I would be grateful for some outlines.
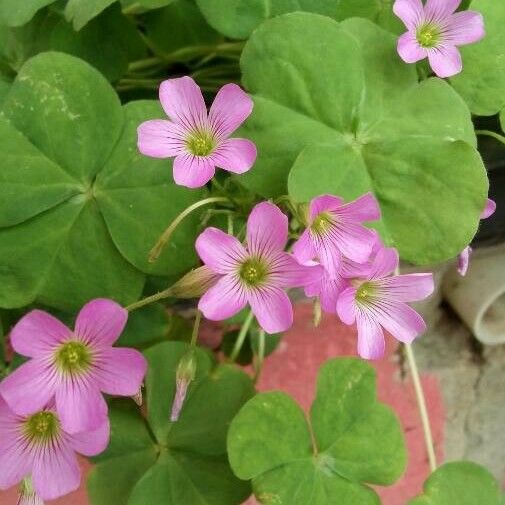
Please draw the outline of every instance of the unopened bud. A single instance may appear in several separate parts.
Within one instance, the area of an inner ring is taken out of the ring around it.
[[[190,384],[195,378],[197,365],[196,361],[196,357],[193,349],[191,349],[182,357],[178,365],[176,373],[176,390],[173,402],[170,420],[174,422],[178,421],[181,412],[186,398],[188,388]]]
[[[317,328],[320,324],[322,318],[322,314],[321,305],[319,298],[314,299],[313,310],[313,326]]]
[[[142,392],[143,385],[141,385],[138,391],[135,395],[131,397],[134,402],[140,407],[143,405],[143,390]]]
[[[199,298],[213,286],[214,286],[219,278],[219,275],[216,274],[206,266],[203,266],[190,271],[169,288],[171,295],[177,298]]]
[[[26,477],[22,482],[20,486],[19,495],[17,505],[44,505],[43,500],[38,496],[33,488],[32,482],[30,477]]]

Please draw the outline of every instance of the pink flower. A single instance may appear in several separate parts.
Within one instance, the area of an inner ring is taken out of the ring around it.
[[[19,483],[25,478],[31,478],[32,489],[27,490],[20,503],[30,503],[29,498],[34,503],[40,503],[41,499],[52,500],[78,489],[80,482],[80,470],[76,457],[76,452],[86,456],[93,456],[102,452],[109,443],[109,423],[107,418],[94,430],[71,435],[64,430],[54,406],[45,407],[28,416],[20,416],[11,411],[6,403],[0,397],[0,489],[7,489]]]
[[[444,78],[458,74],[462,69],[462,59],[457,47],[475,42],[483,38],[485,34],[483,17],[480,13],[472,11],[455,12],[462,0],[427,0],[425,7],[421,0],[396,0],[393,8],[394,12],[404,23],[408,31],[398,39],[398,53],[403,60],[408,63],[413,63],[428,57],[430,65],[437,76]]]
[[[293,247],[293,252],[298,261],[303,264],[316,258],[323,265],[331,279],[337,279],[341,265],[343,256],[358,263],[367,262],[377,238],[376,233],[361,224],[365,221],[376,220],[380,218],[380,212],[377,202],[370,192],[352,202],[345,204],[342,199],[331,195],[323,195],[311,200],[309,211],[309,225]]]
[[[128,312],[112,300],[96,299],[86,304],[77,316],[74,332],[48,313],[38,310],[31,311],[20,320],[12,330],[10,336],[13,349],[20,354],[31,358],[0,383],[0,393],[11,409],[18,415],[27,416],[39,411],[54,398],[57,411],[64,431],[71,433],[94,430],[103,424],[107,416],[107,405],[101,393],[125,396],[133,396],[138,393],[148,365],[141,353],[132,349],[112,347],[126,324]]]
[[[372,267],[368,275],[364,278],[358,278],[351,281],[352,285],[340,294],[337,304],[337,312],[343,323],[350,325],[356,323],[358,331],[358,354],[365,359],[377,359],[383,356],[385,345],[383,329],[387,331],[401,342],[409,343],[425,331],[426,326],[421,316],[405,303],[424,299],[433,292],[434,287],[432,274],[414,274],[394,276],[389,275],[398,267],[399,261],[397,250],[388,248],[381,248],[372,262]]]
[[[276,206],[268,202],[264,202],[255,206],[248,218],[247,227],[247,247],[243,246],[235,237],[228,235],[216,228],[207,228],[198,238],[196,242],[197,252],[206,266],[221,276],[218,282],[200,298],[199,308],[209,320],[221,320],[229,318],[249,304],[261,327],[268,333],[275,333],[284,331],[292,325],[293,317],[292,305],[283,288],[303,286],[319,278],[322,274],[320,267],[309,267],[301,265],[289,254],[284,251],[288,236],[288,219]]]
[[[142,123],[138,128],[138,148],[142,154],[157,158],[166,158],[175,157],[173,168],[174,179],[177,184],[191,188],[204,186],[214,175],[216,167],[238,174],[246,173],[254,164],[257,154],[255,145],[247,139],[229,137],[246,119],[252,113],[253,103],[250,97],[236,84],[227,84],[220,89],[208,113],[200,88],[190,76],[165,80],[161,85],[159,93],[161,103],[170,120],[152,120]]]
[[[458,271],[461,276],[466,276],[469,266],[470,258],[472,254],[473,250],[471,246],[467,246],[458,256]],[[496,204],[493,200],[488,198],[487,201],[486,206],[481,214],[481,220],[486,219],[493,215],[496,210]]]

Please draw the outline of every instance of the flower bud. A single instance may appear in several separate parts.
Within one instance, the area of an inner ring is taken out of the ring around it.
[[[193,349],[191,349],[182,357],[178,365],[176,373],[176,390],[173,402],[170,420],[174,422],[178,421],[187,393],[188,388],[190,384],[195,378],[197,365],[196,361],[196,357]]]
[[[138,391],[135,395],[131,397],[133,401],[138,405],[136,406],[142,407],[143,403],[143,390],[142,392],[143,385],[141,385]]]
[[[32,482],[30,477],[26,477],[22,482],[20,486],[19,495],[17,505],[44,505],[43,501],[36,493],[33,488]]]
[[[199,298],[210,288],[215,285],[220,276],[217,275],[206,266],[202,266],[191,271],[181,278],[175,284],[170,287],[170,294],[177,298]]]

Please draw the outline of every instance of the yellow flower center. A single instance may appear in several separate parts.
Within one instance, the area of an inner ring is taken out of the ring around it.
[[[375,289],[374,289],[373,285],[369,282],[363,282],[358,288],[356,294],[356,301],[359,302],[365,302],[370,301],[370,299],[374,294]]]
[[[216,140],[210,132],[206,131],[194,131],[187,137],[186,142],[186,146],[190,153],[196,156],[207,156],[211,154],[214,150],[216,146]]]
[[[328,213],[323,212],[318,215],[313,221],[310,228],[313,233],[317,235],[324,235],[330,228],[334,222],[332,216]]]
[[[242,280],[250,287],[255,287],[259,285],[266,279],[268,272],[266,265],[257,259],[252,258],[247,260],[240,266],[239,275]]]
[[[57,350],[55,356],[55,362],[57,365],[63,372],[73,374],[85,372],[92,365],[92,354],[87,346],[81,342],[72,340],[61,345]]]
[[[43,441],[53,440],[58,434],[60,430],[60,424],[58,418],[53,412],[47,411],[41,411],[29,417],[24,423],[23,428],[25,433],[29,438],[30,440]]]
[[[419,27],[416,33],[416,37],[419,44],[424,48],[434,48],[440,43],[441,39],[441,32],[440,28],[436,25],[432,23],[426,23]]]

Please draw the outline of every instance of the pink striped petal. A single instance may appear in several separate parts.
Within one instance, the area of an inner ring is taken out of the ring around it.
[[[356,288],[352,287],[347,287],[339,296],[337,302],[337,313],[341,321],[345,324],[350,325],[354,324],[356,317]]]
[[[167,80],[161,83],[159,91],[159,96],[161,104],[166,113],[173,122],[177,123],[187,131],[206,128],[208,126],[207,111],[203,96],[199,87],[192,78],[186,76]]]
[[[339,217],[342,217],[348,220],[361,223],[362,222],[378,220],[381,216],[379,205],[376,199],[372,193],[368,192],[355,200],[344,205],[337,209],[335,212]],[[372,231],[375,237],[375,231]]]
[[[374,360],[382,358],[384,356],[385,348],[385,340],[383,331],[380,325],[365,313],[359,312],[356,319],[358,335],[358,353],[363,359]]]
[[[458,255],[458,273],[462,276],[466,276],[469,266],[472,249],[469,245]]]
[[[425,299],[433,293],[434,287],[433,275],[430,273],[420,273],[416,274],[412,274],[389,277],[376,281],[375,284],[381,288],[381,294],[386,297],[399,301],[406,302],[411,302]]]
[[[395,15],[399,17],[408,29],[415,29],[423,18],[424,13],[424,9],[421,0],[396,0],[393,6],[393,11]]]
[[[225,234],[222,230],[212,227],[207,227],[198,237],[195,244],[196,250],[199,256],[206,266],[215,272],[220,274],[224,274],[235,271],[238,269],[240,263],[246,259],[247,253],[245,249],[235,236]]]
[[[97,385],[101,391],[111,395],[128,396],[134,396],[139,390],[143,381],[147,368],[147,362],[141,353],[135,349],[123,348],[113,348],[111,347],[100,352],[97,356],[94,364],[96,368],[94,373],[94,377]]]
[[[327,313],[331,313],[335,314],[337,309],[337,302],[340,295],[348,286],[343,278],[338,278],[334,280],[326,277],[321,281],[320,288],[320,292],[319,296],[322,310]]]
[[[11,409],[19,415],[30,415],[44,408],[49,401],[54,395],[57,382],[57,379],[48,362],[39,358],[33,358],[22,365],[0,382],[0,393]]]
[[[445,39],[448,43],[456,45],[463,45],[476,42],[482,39],[485,35],[484,19],[481,13],[472,11],[465,11],[461,12],[458,12],[451,16],[445,34]]]
[[[291,302],[289,298],[285,292],[278,288],[270,287],[265,287],[252,290],[248,292],[248,297],[251,308],[260,326],[266,333],[271,334],[279,333],[285,331],[291,327],[293,322],[293,310]]]
[[[83,432],[71,435],[67,435],[68,442],[72,449],[85,456],[89,457],[97,455],[104,451],[108,445],[110,437],[110,427],[109,420],[107,417],[104,421],[96,430]]]
[[[374,231],[356,223],[349,222],[340,226],[337,234],[335,235],[334,242],[337,247],[344,256],[358,263],[364,263],[369,259],[376,240],[376,236]]]
[[[249,252],[253,255],[263,255],[265,252],[283,250],[287,242],[288,236],[288,218],[277,206],[269,202],[263,202],[256,205],[250,213],[247,223],[247,245]]]
[[[490,217],[495,213],[496,209],[496,202],[491,199],[488,198],[486,203],[486,207],[485,208],[481,214],[481,219],[486,219]]]
[[[226,138],[234,132],[247,118],[251,113],[254,105],[252,99],[236,84],[231,83],[224,86],[219,90],[211,107],[209,114],[209,122],[213,131],[222,139]]]
[[[224,140],[210,157],[214,165],[231,173],[242,174],[250,170],[256,160],[257,152],[255,144],[248,139],[233,138]]]
[[[201,298],[198,305],[199,309],[207,319],[218,321],[230,318],[244,308],[247,302],[246,294],[237,276],[233,274],[228,274],[220,279],[217,283],[204,294]]]
[[[314,246],[316,250],[318,259],[327,272],[330,278],[334,279],[338,277],[340,272],[342,261],[342,255],[339,248],[341,242],[333,243],[324,238],[323,239],[319,239],[315,242]]]
[[[22,317],[10,332],[10,339],[12,346],[17,353],[29,357],[34,357],[43,355],[49,353],[60,343],[66,340],[72,334],[71,330],[57,319],[46,312],[39,310],[33,310]]]
[[[104,399],[97,386],[91,381],[84,378],[78,378],[74,377],[63,381],[56,390],[56,407],[63,428],[67,433],[72,434],[98,429],[104,422],[107,416],[108,409]]]
[[[381,300],[375,303],[372,310],[370,309],[369,315],[396,339],[404,343],[411,343],[417,337],[426,331],[426,325],[422,317],[416,311],[406,304],[401,302]]]
[[[425,7],[425,11],[426,19],[430,21],[439,21],[443,22],[452,14],[456,11],[460,4],[462,0],[427,0]]]
[[[404,62],[409,63],[414,63],[423,59],[428,56],[428,51],[424,48],[419,45],[416,38],[415,33],[407,32],[399,37],[397,47],[398,53]]]
[[[77,338],[87,343],[91,343],[95,346],[99,347],[110,346],[119,338],[126,324],[128,317],[128,311],[114,301],[109,299],[99,298],[91,301],[83,306],[77,317],[75,327],[75,334]]]
[[[372,262],[369,279],[379,279],[387,276],[394,272],[399,265],[399,258],[398,251],[393,248],[389,248],[381,247]]]
[[[20,418],[15,415],[9,408],[3,399],[0,396],[0,489],[7,489],[17,484],[30,473],[32,460],[29,453],[25,451],[23,438],[18,436]]]
[[[52,500],[65,495],[79,488],[81,475],[80,470],[75,454],[67,443],[61,443],[57,445],[53,445],[43,451],[39,451],[35,459],[32,474],[33,487],[37,494],[44,500]]]
[[[312,266],[301,265],[294,257],[284,252],[278,252],[270,255],[269,259],[270,265],[269,283],[278,287],[285,288],[302,287],[315,282],[320,282],[324,271],[320,265],[315,264]]]
[[[432,69],[438,77],[445,78],[453,76],[461,72],[462,68],[462,61],[460,53],[455,46],[441,46],[429,50],[428,53],[429,62]]]
[[[300,263],[304,264],[314,259],[318,255],[314,247],[312,238],[309,230],[305,230],[297,241],[293,245],[292,249],[293,253],[296,258]]]
[[[178,185],[187,187],[192,189],[201,187],[208,183],[211,180],[215,173],[215,166],[212,157],[203,157],[195,156],[189,153],[184,153],[176,157],[173,164],[173,174],[174,180]]]
[[[147,156],[158,158],[166,158],[178,155],[185,151],[185,133],[179,125],[167,120],[151,120],[143,123],[137,128],[138,138],[138,148],[141,153]]]
[[[309,214],[311,221],[315,219],[320,213],[334,210],[338,208],[344,204],[344,200],[338,197],[331,195],[326,194],[315,198],[310,202]]]

